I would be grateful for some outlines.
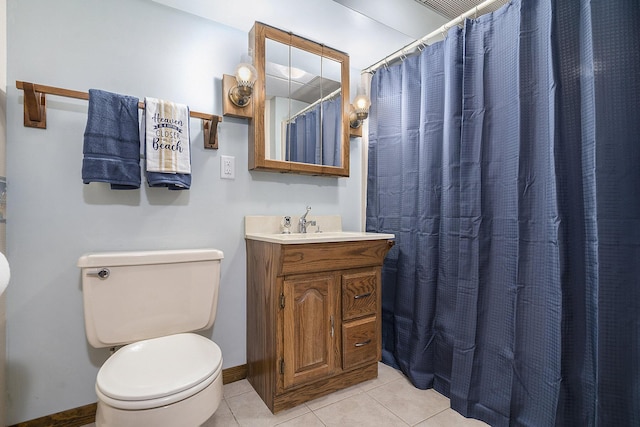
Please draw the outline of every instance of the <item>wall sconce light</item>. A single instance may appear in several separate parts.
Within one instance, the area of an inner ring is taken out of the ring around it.
[[[349,115],[349,125],[350,123],[349,135],[355,137],[362,137],[362,123],[368,118],[369,108],[371,105],[371,101],[369,95],[369,90],[373,74],[368,72],[364,72],[360,74],[361,80],[358,86],[355,98],[350,106]]]
[[[364,94],[359,93],[355,98],[350,110],[350,127],[355,129],[361,127],[364,120],[368,118],[368,113],[371,102],[368,97]]]
[[[250,102],[254,84],[257,78],[257,72],[253,65],[246,63],[241,63],[236,67],[235,76],[236,82],[237,84],[229,90],[228,95],[233,104],[239,107],[245,107]]]
[[[356,97],[355,97],[350,109],[349,119],[350,123],[350,127],[353,129],[359,129],[362,125],[363,121],[368,117],[369,108],[371,104],[371,102],[365,91],[363,86],[361,84],[358,88]]]
[[[252,96],[253,92],[253,88],[257,78],[257,72],[254,66],[248,61],[242,61],[236,68],[234,76],[227,75],[223,75],[223,115],[242,118],[251,118],[253,114]]]

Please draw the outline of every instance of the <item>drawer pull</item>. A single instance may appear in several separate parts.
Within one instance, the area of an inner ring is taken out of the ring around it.
[[[367,293],[356,295],[355,294],[354,299],[358,299],[365,298],[371,295],[371,292],[367,292]]]
[[[371,341],[373,340],[369,339],[363,342],[357,343],[354,344],[355,347],[362,347],[371,343]]]

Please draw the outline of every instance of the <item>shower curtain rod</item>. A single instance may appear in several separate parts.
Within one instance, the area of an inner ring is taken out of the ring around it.
[[[307,112],[317,105],[322,102],[327,101],[340,94],[341,94],[341,88],[339,88],[324,97],[321,98],[315,101],[304,108],[288,119],[287,122],[291,122],[294,119],[303,114]]]
[[[407,45],[367,68],[362,71],[362,74],[367,73],[373,74],[380,67],[387,64],[391,61],[401,58],[414,51],[422,45],[426,45],[427,40],[439,35],[445,34],[449,29],[459,24],[472,15],[476,15],[481,10],[500,0],[486,0],[473,8],[450,21],[434,31],[419,39]]]

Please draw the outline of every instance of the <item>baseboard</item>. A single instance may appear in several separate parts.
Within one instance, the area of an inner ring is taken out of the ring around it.
[[[71,409],[61,412],[36,419],[19,423],[9,427],[78,427],[95,422],[95,416],[97,404],[93,403],[80,407]]]
[[[242,365],[225,369],[224,369],[222,373],[223,377],[223,384],[226,384],[238,381],[247,378],[248,368],[246,364]]]
[[[19,423],[9,427],[80,427],[94,422],[97,404],[93,403],[80,407],[71,409],[36,419]],[[222,373],[223,377],[223,384],[226,384],[241,380],[247,377],[247,364],[224,369]]]

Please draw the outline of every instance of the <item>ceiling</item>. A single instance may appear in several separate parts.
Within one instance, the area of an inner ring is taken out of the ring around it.
[[[445,24],[485,2],[485,0],[411,0],[407,3],[403,0],[332,0],[369,19],[408,37],[409,41],[392,49],[382,56],[378,55],[377,59],[369,62],[370,65],[397,51],[402,48],[436,30]],[[494,11],[510,1],[508,0],[496,0],[492,4],[477,11],[477,16]],[[376,40],[376,34],[369,35],[376,46],[380,46],[380,39]],[[429,43],[436,42],[442,38],[436,35]]]
[[[418,3],[433,10],[446,17],[453,19],[472,9],[484,0],[414,0]],[[494,11],[509,1],[507,0],[500,0],[484,9],[483,13]]]
[[[483,2],[483,0],[267,0],[241,0],[233,2],[226,0],[150,0],[158,3],[217,22],[248,33],[257,20],[349,53],[352,68],[364,69],[435,30],[455,17]],[[508,0],[498,0],[497,8]]]

